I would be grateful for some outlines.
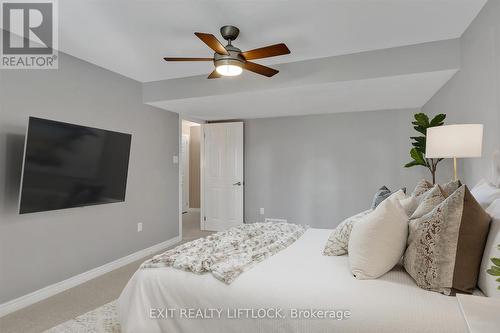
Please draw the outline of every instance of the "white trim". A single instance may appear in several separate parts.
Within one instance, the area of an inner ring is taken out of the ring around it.
[[[205,192],[204,194],[205,188],[205,132],[205,125],[202,123],[200,131],[200,229],[205,231],[205,217],[204,219],[205,213],[205,198],[204,200]]]
[[[163,242],[152,246],[98,267],[72,277],[57,283],[48,286],[28,294],[7,302],[0,304],[0,318],[8,314],[43,300],[95,278],[114,270],[158,252],[179,242],[183,237],[178,236]]]
[[[178,219],[178,224],[179,234],[181,238],[183,233],[182,226],[183,205],[182,204],[183,200],[182,195],[183,188],[182,190],[182,171],[181,169],[182,165],[181,161],[182,155],[181,157],[182,149],[182,122],[183,118],[179,114],[178,131],[178,154],[177,152],[178,160],[178,189],[179,193],[178,194],[178,210],[179,214]]]
[[[182,181],[182,171],[187,172],[184,177],[185,183],[182,187],[182,211],[185,212],[189,210],[190,198],[190,148],[189,148],[191,140],[190,135],[182,133],[181,136],[181,146],[179,163],[179,167],[181,171],[181,183]],[[186,147],[185,156],[183,155],[182,142],[183,138],[185,138],[187,142]],[[187,194],[187,199],[185,203],[184,199],[184,195]],[[186,204],[187,208],[183,205]],[[186,162],[185,160],[186,157]]]

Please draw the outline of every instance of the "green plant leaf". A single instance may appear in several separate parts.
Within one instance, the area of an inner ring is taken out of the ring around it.
[[[494,265],[499,267],[500,269],[500,258],[490,258],[490,259],[493,263]]]
[[[497,278],[496,281],[499,282],[500,282],[500,278]]]
[[[426,139],[426,137],[424,136],[414,136],[412,137],[409,138],[416,141],[425,141]]]
[[[425,154],[425,146],[420,145],[422,144],[416,143],[412,143],[413,148],[414,147],[419,151],[424,154]]]
[[[444,124],[444,120],[446,119],[446,115],[444,114],[437,114],[430,122],[430,127],[440,126]]]
[[[405,168],[407,168],[415,166],[420,166],[421,164],[415,161],[412,161],[404,165]]]
[[[414,129],[419,132],[425,135],[426,135],[426,128],[421,126],[414,126]]]
[[[421,165],[427,165],[427,164],[424,158],[422,153],[415,148],[412,148],[410,151],[410,155],[415,161]]]
[[[425,154],[426,140],[426,138],[422,136],[418,136],[420,137],[411,137],[412,141],[413,140],[415,141],[411,144],[418,149],[418,150],[424,154]]]
[[[429,119],[427,115],[423,113],[418,113],[414,115],[414,117],[419,126],[425,128],[429,127],[430,123],[429,124]]]

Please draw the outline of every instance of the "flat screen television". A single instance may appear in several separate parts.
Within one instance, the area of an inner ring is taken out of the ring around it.
[[[30,213],[125,201],[131,139],[131,135],[117,132],[65,123],[56,121],[30,117],[26,138],[21,185],[19,210],[20,214]]]

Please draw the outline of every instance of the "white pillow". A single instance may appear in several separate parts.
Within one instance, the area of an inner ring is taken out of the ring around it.
[[[492,276],[486,272],[493,264],[490,259],[493,257],[500,258],[500,249],[497,248],[500,243],[500,199],[496,199],[485,211],[492,217],[492,222],[491,222],[488,236],[480,268],[478,280],[478,286],[486,296],[500,298],[500,290],[497,289],[500,283],[496,281],[500,276]]]
[[[419,201],[413,196],[409,196],[405,198],[400,200],[399,201],[401,205],[405,210],[408,216],[410,216],[414,213],[417,208],[419,204]]]
[[[348,247],[349,259],[351,271],[357,279],[376,279],[392,269],[400,260],[405,250],[408,233],[408,216],[398,200],[405,199],[404,192],[400,190],[392,195],[381,203],[373,212],[367,215],[353,226],[351,233]]]
[[[495,200],[500,198],[500,189],[492,185],[483,179],[471,190],[471,193],[481,206],[485,209],[491,205]]]

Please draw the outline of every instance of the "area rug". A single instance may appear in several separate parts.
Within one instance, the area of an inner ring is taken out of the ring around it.
[[[116,300],[93,310],[88,312],[76,318],[63,323],[44,332],[45,333],[120,333],[120,326],[118,319],[116,304]]]

